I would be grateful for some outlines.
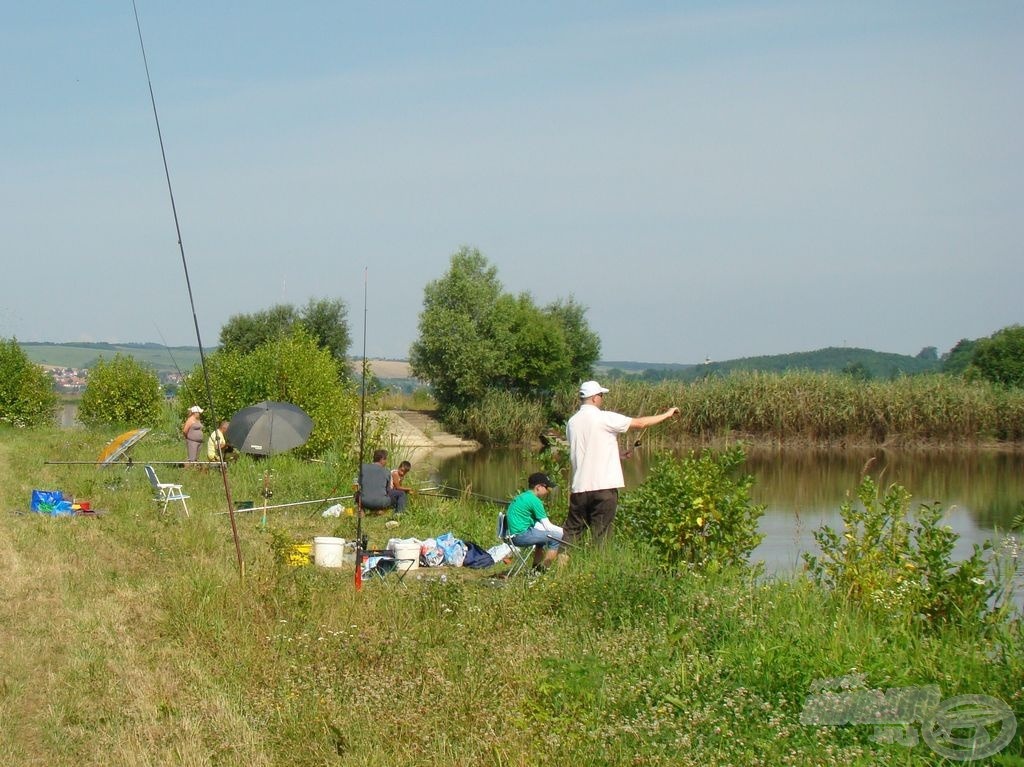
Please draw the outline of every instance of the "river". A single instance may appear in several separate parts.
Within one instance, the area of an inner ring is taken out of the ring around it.
[[[840,526],[839,506],[855,493],[865,467],[878,484],[898,483],[912,493],[912,504],[940,502],[945,510],[944,519],[960,537],[953,557],[969,557],[973,545],[1002,536],[1015,516],[1024,512],[1024,453],[974,450],[855,450],[749,449],[744,470],[753,476],[752,499],[767,506],[759,527],[765,538],[750,557],[755,562],[763,562],[768,573],[784,574],[802,566],[802,552],[818,552],[812,533],[823,525]],[[493,449],[455,455],[440,462],[435,478],[438,482],[499,499],[507,499],[523,484],[526,476],[537,468],[536,458],[523,450]],[[623,463],[627,489],[641,483],[653,455],[642,449]]]

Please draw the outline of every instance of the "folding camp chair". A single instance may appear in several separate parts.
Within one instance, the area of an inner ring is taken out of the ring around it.
[[[496,531],[499,541],[505,544],[511,549],[512,565],[508,572],[506,573],[506,577],[512,577],[524,570],[529,568],[532,561],[530,557],[534,547],[527,547],[525,551],[512,542],[512,536],[508,530],[506,513],[502,511],[497,514],[497,527]]]
[[[151,465],[145,465],[145,472],[155,492],[154,502],[163,504],[161,511],[165,512],[169,503],[173,501],[181,501],[187,518],[190,516],[185,499],[191,497],[183,493],[181,484],[163,483],[159,482],[154,469]]]

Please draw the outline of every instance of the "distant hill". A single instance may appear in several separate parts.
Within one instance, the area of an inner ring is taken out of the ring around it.
[[[901,375],[910,375],[941,371],[942,364],[936,355],[914,356],[882,352],[866,349],[842,347],[829,347],[813,351],[765,356],[751,357],[679,367],[680,369],[667,369],[663,366],[647,366],[640,375],[645,380],[673,379],[678,380],[695,380],[708,376],[724,376],[737,371],[782,372],[793,370],[801,370],[817,372],[845,372],[864,378],[877,378],[886,379]]]
[[[735,371],[783,372],[789,370],[849,372],[865,377],[882,378],[939,371],[942,364],[937,357],[901,355],[857,348],[829,347],[814,351],[755,357],[697,364],[602,360],[595,364],[595,375],[611,378],[620,376],[646,380],[695,380],[710,375],[726,375]],[[177,372],[188,373],[200,360],[198,346],[168,347],[153,343],[72,343],[18,342],[29,358],[40,364],[59,367],[88,368],[101,356],[110,359],[117,353],[129,355],[150,366],[159,374]],[[406,360],[369,360],[373,374],[383,381],[397,384],[404,381],[414,381]],[[352,362],[353,370],[358,375],[360,361]]]
[[[133,357],[140,362],[151,367],[159,374],[180,372],[187,374],[200,360],[199,347],[168,347],[153,343],[123,343],[119,344],[78,342],[72,343],[18,342],[30,360],[43,365],[78,369],[92,367],[100,357],[110,360],[118,353]]]

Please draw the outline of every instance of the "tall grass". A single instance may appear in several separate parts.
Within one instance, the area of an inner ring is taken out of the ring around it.
[[[271,512],[265,529],[258,514],[239,515],[247,575],[238,577],[218,474],[166,468],[167,479],[184,482],[193,514],[157,513],[140,470],[42,465],[45,458],[96,453],[108,436],[83,432],[1,432],[0,437],[0,690],[0,763],[7,765],[313,765],[592,764],[619,765],[935,764],[938,756],[927,747],[875,743],[871,726],[813,727],[800,724],[799,714],[815,681],[860,672],[871,687],[940,684],[943,695],[981,694],[999,697],[1024,716],[1024,647],[1019,622],[982,630],[923,635],[879,621],[806,581],[753,581],[741,571],[706,577],[668,573],[623,539],[607,552],[579,551],[568,567],[540,578],[503,581],[453,570],[444,583],[429,569],[398,583],[371,582],[356,593],[350,572],[286,567],[274,561],[271,531],[306,540],[315,535],[352,536],[352,518],[324,519],[309,510]],[[446,531],[492,546],[495,509],[466,502],[418,496],[395,531],[379,516],[365,521],[373,545],[395,535],[424,537]],[[257,465],[241,461],[229,469],[237,497],[256,497],[266,470],[272,471],[276,503],[325,494],[336,480],[327,468],[276,457]],[[33,487],[61,488],[108,512],[96,519],[42,517],[26,512]],[[1020,733],[999,756],[1008,765],[1021,758]],[[179,443],[155,441],[148,456],[180,450]]]
[[[657,428],[662,438],[671,441],[711,440],[740,436],[781,443],[834,444],[842,443],[883,444],[948,444],[1019,441],[1024,437],[1024,390],[1004,388],[942,375],[925,375],[882,381],[862,382],[841,374],[790,372],[782,374],[737,373],[724,378],[709,378],[692,384],[669,382],[653,384],[625,381],[615,382],[604,406],[629,415],[651,414],[676,404],[681,410],[681,416]],[[578,406],[573,392],[561,392],[554,403],[554,410],[565,418]]]

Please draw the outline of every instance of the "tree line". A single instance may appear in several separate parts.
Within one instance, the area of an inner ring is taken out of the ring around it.
[[[586,320],[586,308],[569,295],[540,307],[529,293],[507,293],[496,269],[479,250],[465,246],[451,255],[447,271],[425,287],[417,338],[409,351],[413,374],[428,385],[444,420],[464,432],[493,405],[510,412],[529,409],[529,420],[558,418],[554,403],[591,374],[600,354],[600,340]],[[186,375],[178,394],[178,409],[213,399],[221,412],[209,416],[216,419],[261,399],[284,399],[321,415],[323,440],[314,440],[311,450],[321,448],[350,432],[352,419],[330,414],[350,409],[356,390],[348,362],[351,339],[347,308],[343,300],[314,298],[301,308],[282,303],[265,310],[231,316],[220,330],[219,348],[209,356],[210,393],[198,366]],[[103,358],[91,369],[78,417],[87,425],[107,423],[145,425],[154,422],[161,410],[163,394],[152,370],[126,355],[117,354],[110,360]],[[963,339],[940,359],[935,347],[926,347],[914,359],[921,371],[934,370],[1009,387],[1024,386],[1024,326],[1012,325],[981,339]],[[0,341],[0,423],[23,426],[51,423],[57,402],[48,377],[12,340]],[[864,357],[852,358],[849,350],[827,350],[830,363],[847,358],[846,374],[866,380],[876,375]],[[689,370],[651,372],[647,379],[708,374],[709,365]]]

